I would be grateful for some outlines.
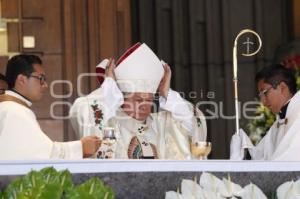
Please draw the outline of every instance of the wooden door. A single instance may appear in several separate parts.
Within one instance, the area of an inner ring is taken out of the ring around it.
[[[8,50],[14,52],[30,53],[38,55],[42,58],[44,67],[46,71],[49,88],[48,93],[41,102],[34,104],[33,109],[37,116],[42,128],[50,138],[57,141],[70,140],[74,139],[73,131],[70,127],[68,117],[69,108],[80,92],[86,94],[98,86],[94,77],[83,79],[84,82],[80,88],[77,87],[77,80],[79,75],[83,73],[93,73],[96,65],[102,58],[116,56],[129,47],[131,43],[130,18],[130,0],[53,0],[49,1],[33,0],[1,0],[2,17],[6,18],[8,31]],[[23,40],[30,41],[29,46]],[[34,39],[34,45],[31,44]]]

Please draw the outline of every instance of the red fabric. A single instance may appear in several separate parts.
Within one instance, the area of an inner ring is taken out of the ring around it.
[[[117,67],[122,61],[123,61],[131,54],[140,46],[141,46],[141,43],[139,42],[137,43],[128,49],[118,60],[116,64]]]
[[[116,64],[116,67],[123,61],[132,53],[140,46],[141,46],[141,43],[139,42],[135,44],[126,51],[118,60]],[[105,77],[105,69],[101,68],[102,67],[97,67],[96,69],[97,79],[100,86],[103,82]]]
[[[285,57],[281,64],[282,64],[287,68],[291,69],[298,70],[300,69],[300,55],[292,55],[294,56],[289,56]]]
[[[101,68],[102,67],[97,67],[96,69],[97,79],[100,86],[103,82],[105,78],[105,69]]]

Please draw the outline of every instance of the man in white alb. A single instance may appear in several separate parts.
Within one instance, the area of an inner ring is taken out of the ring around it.
[[[256,81],[258,86],[260,101],[274,113],[277,114],[276,120],[269,130],[260,142],[254,147],[247,135],[241,129],[239,135],[233,135],[231,142],[231,160],[242,160],[244,157],[244,149],[248,149],[252,159],[255,160],[270,160],[293,161],[300,161],[300,156],[296,155],[300,150],[300,93],[297,89],[296,81],[293,72],[285,68],[281,65],[273,65],[263,68],[256,76]]]
[[[8,61],[6,71],[6,79],[10,89],[0,96],[0,159],[47,159],[51,158],[68,159],[80,159],[84,157],[88,157],[96,151],[101,144],[101,140],[95,136],[85,137],[78,141],[68,142],[52,142],[41,129],[36,119],[36,117],[30,107],[34,102],[41,100],[43,94],[48,87],[45,77],[45,72],[42,66],[42,62],[38,56],[21,54],[13,57]]]

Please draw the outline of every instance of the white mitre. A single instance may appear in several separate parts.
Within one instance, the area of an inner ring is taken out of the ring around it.
[[[121,57],[117,63],[115,70],[115,75],[117,83],[119,88],[122,92],[131,93],[135,92],[150,93],[156,93],[157,89],[164,74],[164,70],[163,66],[161,62],[152,50],[144,43],[142,44],[138,43],[132,47],[123,55]]]

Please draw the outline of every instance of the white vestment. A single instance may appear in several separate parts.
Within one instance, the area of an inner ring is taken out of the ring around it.
[[[51,158],[78,159],[83,157],[81,141],[65,142],[53,142],[41,129],[32,110],[29,109],[31,103],[23,97],[16,93],[11,91],[6,91],[6,95],[16,98],[22,101],[26,105],[23,105],[14,101],[4,101],[0,103],[0,159],[47,159]]]
[[[292,98],[289,103],[287,110],[285,119],[280,119],[277,115],[277,119],[271,127],[263,139],[254,147],[249,150],[252,159],[257,160],[269,160],[292,161],[300,161],[300,156],[297,155],[300,150],[300,92],[298,91]]]
[[[131,144],[135,142],[135,137],[141,143],[149,143],[154,151],[156,158],[163,159],[191,159],[190,146],[190,141],[206,141],[206,122],[202,113],[198,109],[194,109],[192,105],[182,98],[177,92],[170,90],[167,99],[160,97],[160,106],[161,110],[157,113],[153,113],[143,122],[136,120],[125,113],[120,106],[124,103],[123,96],[116,83],[112,78],[107,77],[100,87],[87,96],[78,98],[71,107],[70,114],[72,124],[76,132],[78,137],[90,135],[96,135],[103,138],[103,129],[106,127],[114,127],[116,135],[116,142],[114,145],[114,158],[135,158],[129,154],[137,148],[131,149]]]

